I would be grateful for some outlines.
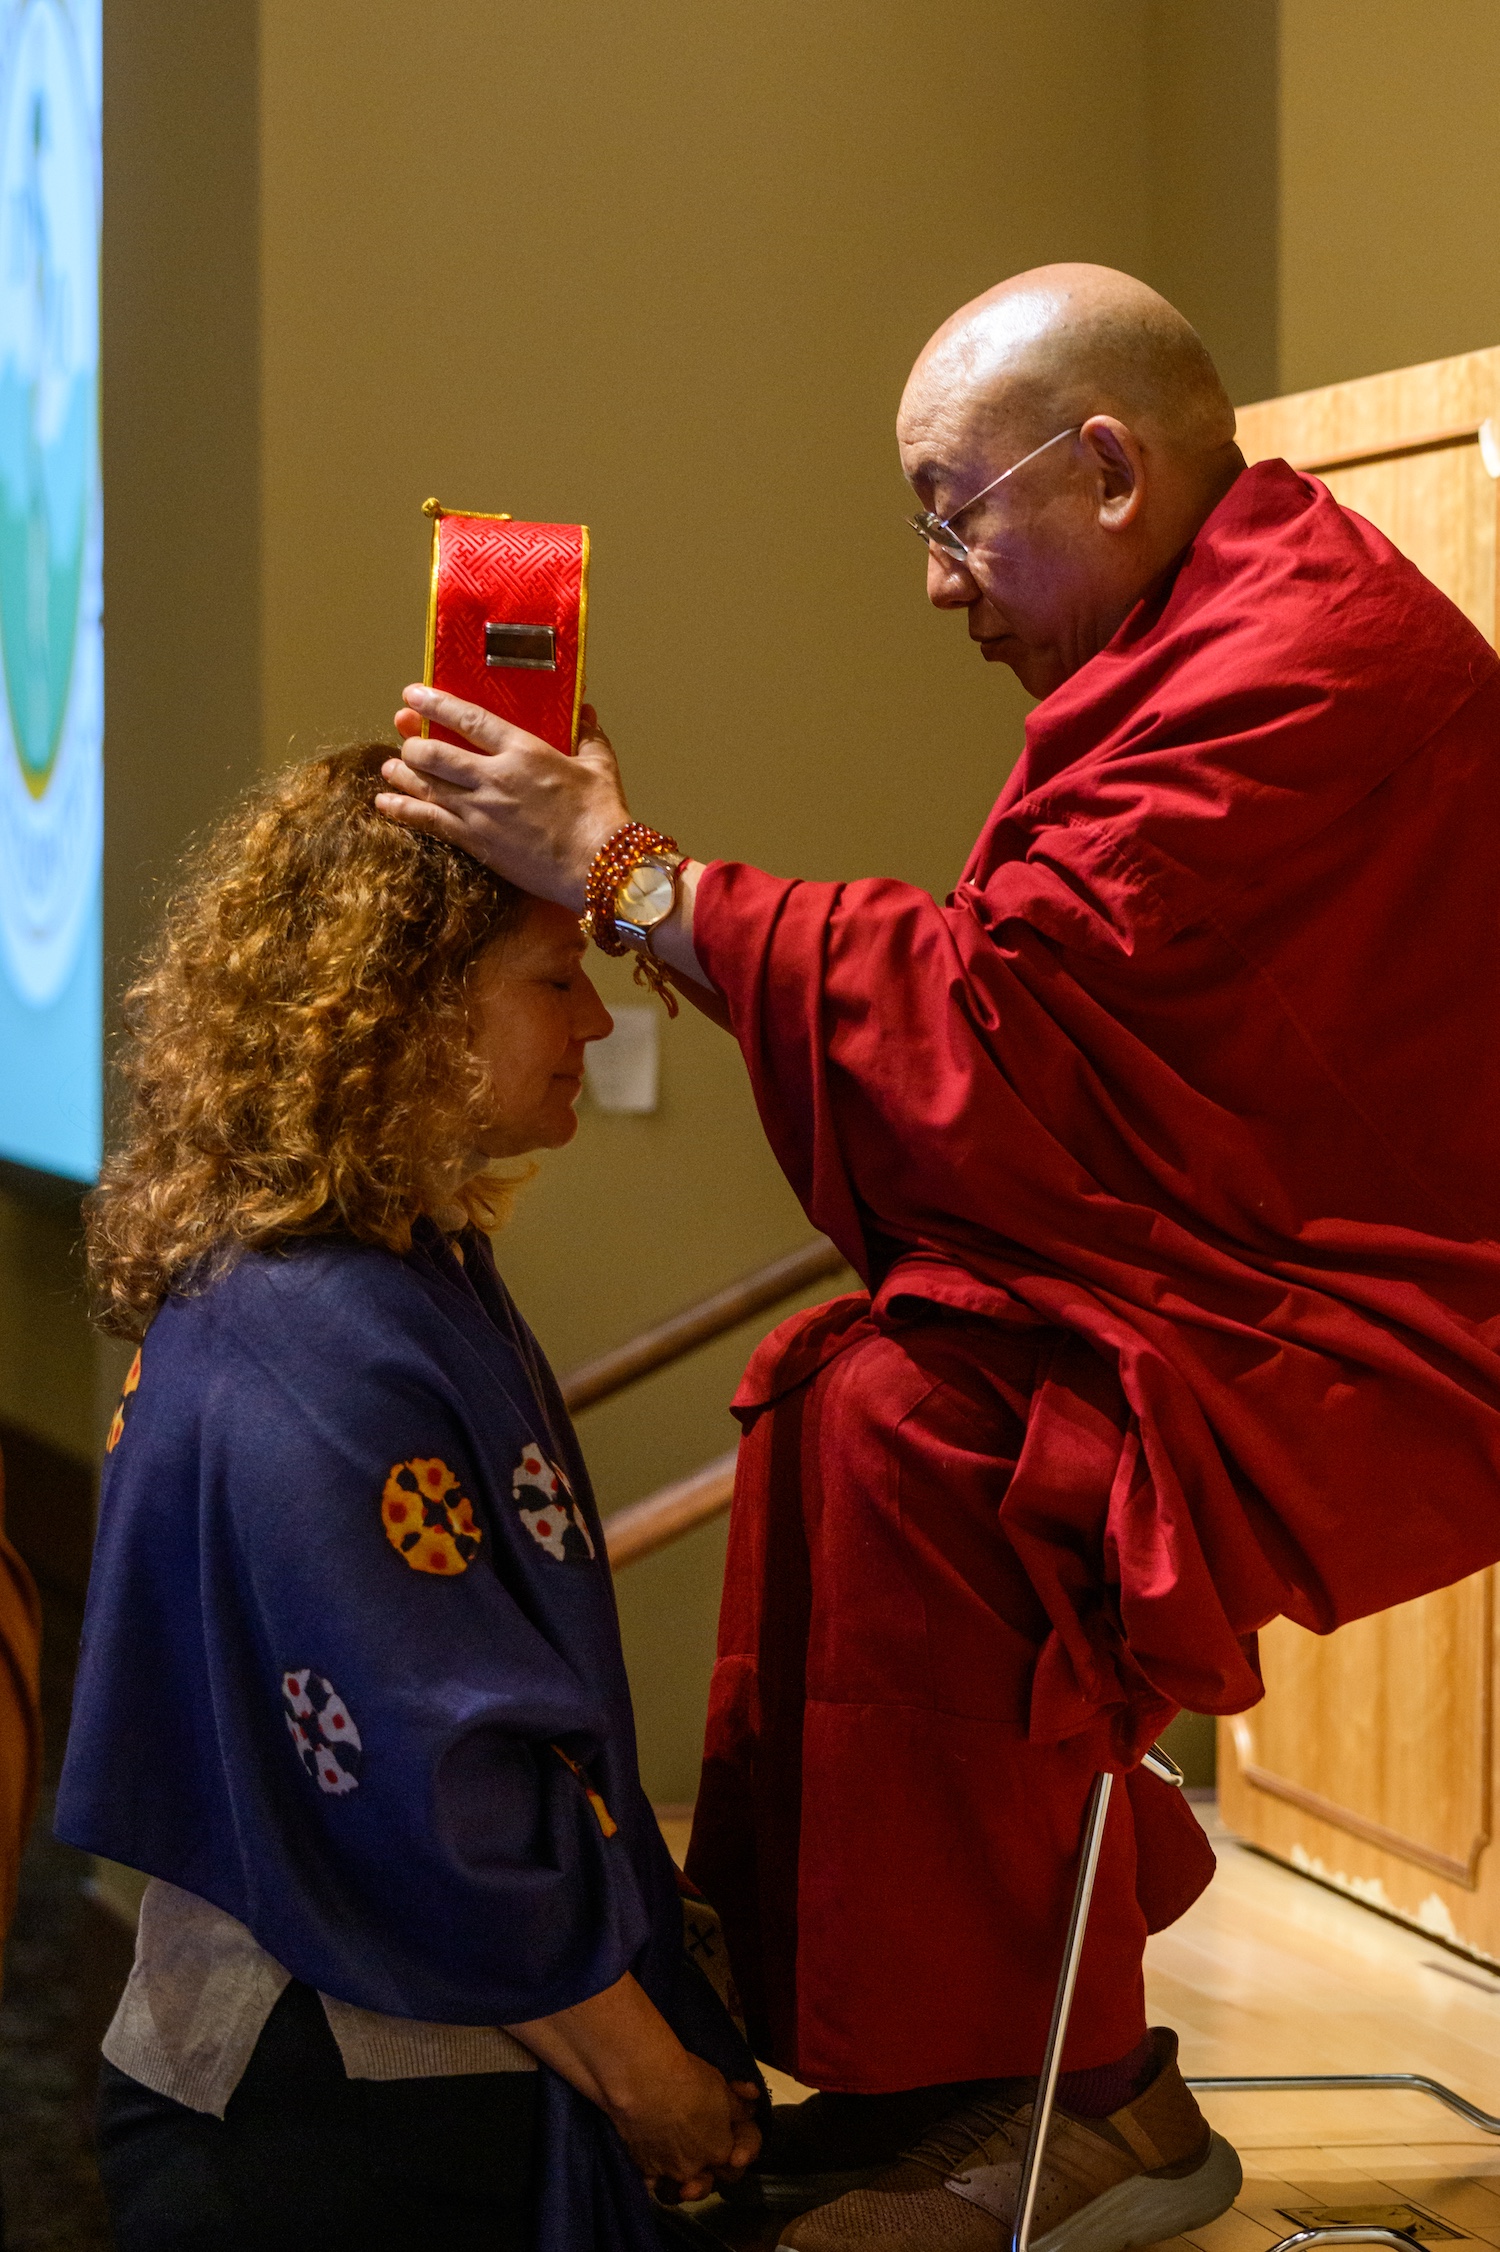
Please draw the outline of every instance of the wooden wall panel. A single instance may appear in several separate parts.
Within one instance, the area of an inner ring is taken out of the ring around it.
[[[1321,1638],[1280,1620],[1261,1639],[1268,1698],[1238,1722],[1234,1731],[1240,1771],[1254,1786],[1472,1890],[1490,1831],[1492,1574],[1485,1574]]]
[[[1320,1638],[1280,1620],[1261,1638],[1267,1698],[1250,1712],[1220,1726],[1220,1803],[1231,1830],[1262,1849],[1477,1954],[1500,1960],[1500,1869],[1491,1842],[1495,1749],[1494,1572]],[[1249,461],[1279,455],[1324,478],[1337,497],[1381,528],[1494,642],[1497,637],[1497,526],[1500,514],[1500,348],[1268,402],[1240,412],[1240,441]]]
[[[1495,642],[1497,625],[1497,477],[1500,473],[1500,348],[1249,407],[1238,415],[1240,442],[1248,461],[1278,454],[1323,477],[1338,499],[1374,522]]]
[[[1476,437],[1459,440],[1418,455],[1400,456],[1327,471],[1326,481],[1338,500],[1375,524],[1492,639],[1495,627],[1496,483],[1486,469]]]

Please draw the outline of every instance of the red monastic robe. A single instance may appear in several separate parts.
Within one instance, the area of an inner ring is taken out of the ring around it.
[[[1280,1613],[1320,1631],[1451,1582],[1500,1558],[1500,663],[1472,625],[1370,526],[1281,462],[1246,470],[1176,565],[1099,655],[1031,714],[1025,751],[947,904],[900,883],[800,884],[721,862],[700,883],[694,937],[747,1057],[765,1129],[810,1218],[842,1247],[875,1295],[782,1327],[754,1360],[738,1405],[748,1423],[692,1868],[723,1910],[769,2055],[822,2085],[875,2088],[1033,2068],[1057,1953],[1004,1872],[1038,1856],[1063,1897],[1087,1772],[1103,1758],[1128,1766],[1176,1706],[1231,1713],[1260,1695],[1254,1631]],[[1117,1917],[1069,2063],[1120,2053],[1083,2023],[1139,1972],[1139,1936],[1193,1891],[1156,1815],[1150,1852],[1122,1836],[1104,1893]],[[990,1468],[965,1488],[965,1440],[913,1438],[909,1394],[937,1328],[946,1336],[940,1425],[981,1417]],[[1070,1776],[1044,1853],[1015,1796],[1023,1749],[1035,1778]],[[901,1663],[900,1595],[920,1590],[926,1646],[968,1652],[968,1671]],[[931,1560],[976,1509],[996,1527],[991,1576]],[[895,1446],[895,1539],[869,1500],[879,1452]],[[958,1808],[938,1856],[919,1843],[941,1804]],[[988,1603],[996,1631],[964,1634]]]

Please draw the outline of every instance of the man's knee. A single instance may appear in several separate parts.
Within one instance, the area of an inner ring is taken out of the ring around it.
[[[1050,1626],[1000,1524],[1000,1509],[1025,1429],[1021,1417],[998,1389],[976,1324],[912,1324],[865,1338],[821,1373],[804,1411],[798,1452],[810,1564],[817,1594],[808,1679],[830,1694],[932,1706],[951,1713],[1024,1724],[1031,1669]]]

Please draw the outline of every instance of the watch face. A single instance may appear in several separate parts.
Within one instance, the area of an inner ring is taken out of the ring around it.
[[[616,897],[616,920],[644,929],[652,927],[670,913],[675,894],[675,874],[673,869],[656,858],[648,858],[641,862],[619,888]]]

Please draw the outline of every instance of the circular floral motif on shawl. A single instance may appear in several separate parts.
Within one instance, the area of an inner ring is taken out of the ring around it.
[[[595,1559],[595,1545],[586,1519],[573,1497],[571,1486],[561,1468],[544,1456],[536,1445],[528,1442],[513,1476],[513,1492],[521,1521],[533,1539],[556,1562],[578,1565],[592,1564]],[[529,1493],[538,1504],[535,1508],[522,1507]]]
[[[463,1572],[480,1549],[482,1538],[470,1501],[458,1490],[458,1478],[440,1458],[416,1458],[393,1466],[384,1486],[381,1515],[387,1539],[413,1570],[452,1577]]]
[[[325,1677],[306,1667],[284,1673],[281,1683],[286,1723],[301,1761],[323,1792],[343,1796],[357,1788],[363,1749],[359,1732],[345,1703]]]

